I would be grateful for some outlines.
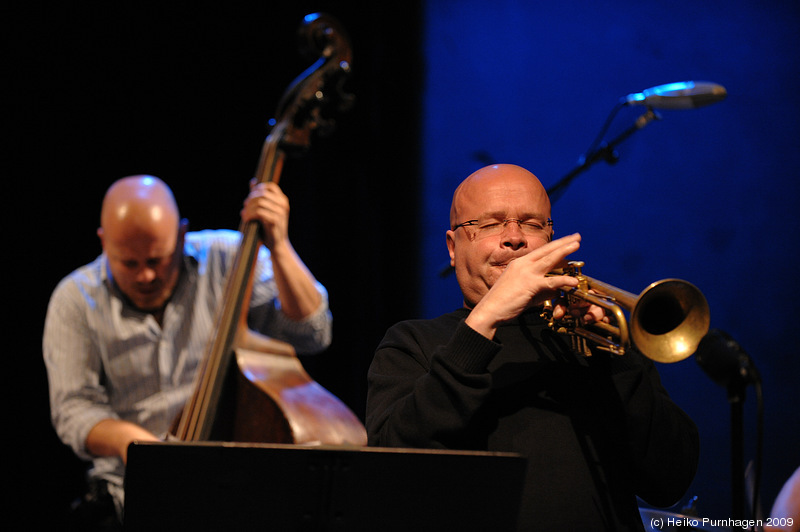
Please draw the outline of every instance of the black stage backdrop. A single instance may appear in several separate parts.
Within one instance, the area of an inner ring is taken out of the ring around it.
[[[6,87],[5,198],[5,234],[14,236],[5,254],[13,296],[7,328],[12,338],[7,409],[10,430],[12,450],[4,460],[12,466],[14,502],[34,503],[32,513],[13,512],[24,524],[56,527],[70,500],[79,493],[83,466],[58,440],[50,426],[46,376],[41,358],[41,334],[49,295],[59,280],[73,269],[93,259],[101,251],[96,235],[101,197],[111,181],[129,174],[151,173],[172,185],[179,204],[192,229],[237,227],[239,210],[280,97],[290,82],[312,63],[298,51],[295,33],[305,14],[326,11],[340,20],[352,39],[353,73],[347,87],[356,96],[355,108],[340,117],[332,136],[315,140],[307,156],[287,161],[280,183],[292,202],[290,228],[293,244],[317,277],[328,289],[334,318],[334,343],[326,353],[304,362],[311,375],[363,417],[366,389],[365,374],[374,349],[389,324],[416,315],[416,237],[418,174],[417,125],[420,105],[419,8],[415,1],[400,4],[298,1],[289,3],[160,3],[31,4],[4,14],[3,40],[7,58],[4,81]]]

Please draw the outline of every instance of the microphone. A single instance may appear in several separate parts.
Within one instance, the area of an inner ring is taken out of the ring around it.
[[[657,109],[689,109],[696,108],[722,101],[727,95],[726,89],[718,84],[705,81],[684,81],[651,87],[639,93],[632,93],[622,99],[624,105],[643,105]]]
[[[696,362],[714,382],[726,388],[741,387],[760,381],[760,376],[752,360],[744,350],[729,334],[717,329],[712,329],[701,341],[695,354]]]

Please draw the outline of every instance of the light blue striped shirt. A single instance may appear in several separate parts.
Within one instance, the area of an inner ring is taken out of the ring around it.
[[[105,255],[74,271],[59,283],[50,300],[44,329],[43,353],[48,375],[52,422],[60,438],[83,459],[94,459],[92,475],[101,476],[120,485],[125,468],[119,458],[96,458],[89,455],[85,443],[90,429],[102,419],[117,418],[137,423],[157,435],[164,435],[192,392],[194,374],[204,355],[224,289],[224,279],[239,247],[239,232],[225,230],[186,233],[184,268],[174,293],[164,311],[162,327],[149,315],[129,306],[111,279]],[[261,246],[248,319],[251,328],[271,337],[291,343],[300,355],[321,352],[330,344],[332,321],[325,288],[317,283],[323,301],[315,313],[300,322],[290,320],[280,310],[268,251]]]

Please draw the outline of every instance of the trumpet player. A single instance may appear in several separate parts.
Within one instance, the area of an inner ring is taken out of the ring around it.
[[[564,336],[551,329],[541,314],[541,305],[577,284],[575,277],[549,274],[580,248],[580,234],[554,239],[549,196],[536,176],[520,166],[501,164],[482,168],[465,179],[454,192],[445,243],[464,299],[461,308],[433,319],[403,321],[390,328],[376,351],[368,373],[367,427],[370,445],[520,453],[527,458],[527,469],[518,518],[519,530],[644,531],[636,497],[658,507],[673,505],[684,495],[695,475],[699,452],[697,426],[669,397],[652,362],[633,349],[620,357],[596,350],[590,357],[573,350]],[[594,305],[558,305],[553,310],[553,318],[579,313],[585,323],[605,320],[604,310]]]

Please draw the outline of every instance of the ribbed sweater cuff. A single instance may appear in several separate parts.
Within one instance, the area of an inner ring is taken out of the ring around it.
[[[486,372],[489,363],[502,346],[485,337],[470,327],[462,320],[459,324],[450,342],[448,350],[454,363],[463,368],[465,372],[474,374]]]

